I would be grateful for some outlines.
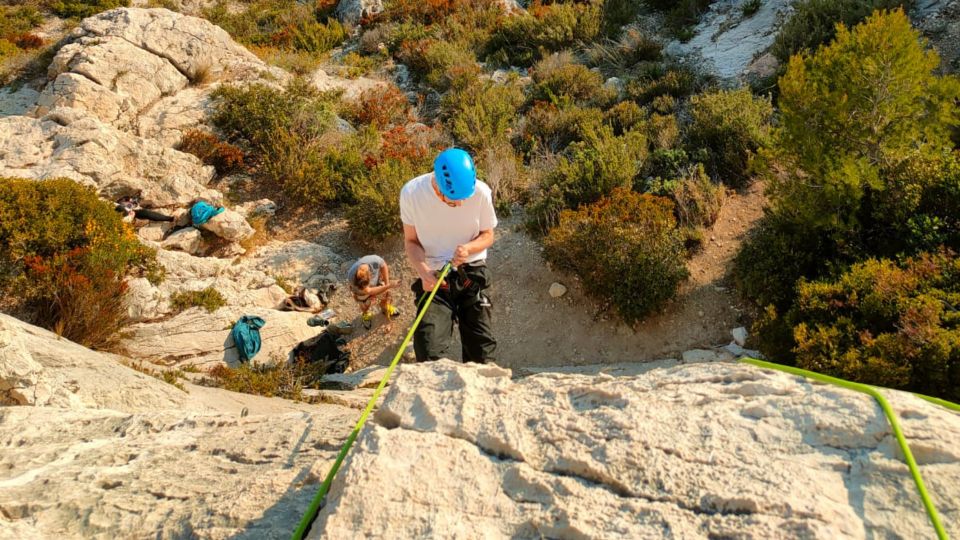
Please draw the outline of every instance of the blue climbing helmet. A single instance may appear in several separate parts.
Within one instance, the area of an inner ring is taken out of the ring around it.
[[[476,183],[476,169],[472,158],[466,151],[456,148],[449,148],[438,155],[434,162],[434,170],[436,181],[441,192],[445,197],[451,200],[461,200],[469,198],[474,194]]]

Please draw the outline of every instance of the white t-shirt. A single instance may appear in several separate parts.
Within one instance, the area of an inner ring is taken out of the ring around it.
[[[400,194],[400,210],[403,223],[415,227],[419,239],[425,251],[427,265],[434,270],[439,270],[448,261],[452,259],[456,247],[469,242],[476,238],[481,231],[495,228],[498,223],[493,204],[491,190],[488,185],[481,181],[477,181],[475,193],[458,207],[450,207],[437,196],[432,186],[432,173],[427,173],[411,180],[405,184]],[[486,258],[487,250],[469,256],[466,262],[474,262]]]

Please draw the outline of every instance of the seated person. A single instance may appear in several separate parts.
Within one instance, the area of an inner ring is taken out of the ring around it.
[[[398,286],[400,281],[389,281],[389,268],[384,259],[376,255],[367,255],[356,261],[350,268],[347,274],[347,279],[354,298],[360,305],[362,312],[361,318],[364,327],[369,329],[372,325],[372,315],[369,311],[373,304],[379,301],[380,308],[388,319],[399,315],[399,310],[390,303],[390,295],[389,290]]]

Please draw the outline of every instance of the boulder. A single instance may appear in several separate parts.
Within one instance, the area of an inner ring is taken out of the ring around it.
[[[264,415],[202,414],[186,410],[153,411],[131,414],[108,410],[68,410],[20,407],[0,408],[0,439],[5,445],[0,455],[0,505],[4,512],[0,525],[0,537],[23,539],[60,538],[130,538],[287,539],[305,511],[326,468],[349,433],[359,411],[327,403],[304,411]]]
[[[384,9],[382,0],[340,0],[336,9],[336,15],[341,22],[352,24],[357,24],[363,19],[381,13]]]
[[[179,145],[185,133],[204,123],[206,119],[213,111],[213,101],[209,95],[219,84],[215,84],[205,88],[188,87],[173,95],[164,97],[142,111],[136,121],[136,133],[142,137],[155,140],[163,146],[172,147]]]
[[[162,242],[167,232],[169,232],[174,226],[173,222],[151,222],[138,229],[137,233],[140,238],[153,242]]]
[[[49,395],[49,390],[43,388],[39,393],[37,387],[44,367],[34,360],[31,354],[26,350],[21,338],[9,319],[4,316],[0,320],[0,405],[25,405],[44,404],[45,397]]]
[[[322,69],[318,69],[309,76],[310,83],[318,90],[322,91],[343,90],[343,99],[348,100],[354,100],[360,97],[363,92],[374,88],[387,85],[382,80],[365,77],[359,77],[355,79],[346,79],[330,75]]]
[[[239,356],[230,334],[233,325],[243,315],[255,315],[264,319],[266,324],[260,331],[262,346],[254,361],[261,363],[272,363],[278,361],[287,361],[294,345],[315,335],[319,332],[306,324],[309,313],[279,311],[271,309],[227,306],[211,314],[201,308],[191,308],[171,318],[153,323],[138,323],[128,327],[125,348],[131,357],[151,362],[180,367],[190,365],[206,368],[224,364],[235,366],[239,365]]]
[[[48,331],[29,325],[7,315],[0,314],[0,403],[68,408],[108,408],[120,411],[147,411],[179,407],[185,403],[186,393],[169,384],[120,365],[117,357],[92,351],[62,338]]]
[[[236,211],[243,217],[248,219],[259,216],[266,217],[270,217],[274,216],[277,210],[277,204],[271,200],[265,198],[259,200],[246,202],[236,207]]]
[[[191,254],[195,254],[199,252],[202,244],[202,239],[200,231],[192,227],[188,227],[176,231],[172,233],[163,241],[161,245],[163,249],[172,250],[179,250]]]
[[[753,60],[763,54],[772,45],[781,26],[793,9],[793,0],[764,0],[759,10],[749,18],[742,18],[742,12],[731,2],[714,2],[695,28],[693,38],[683,43],[671,41],[664,51],[670,55],[690,56],[697,65],[725,79],[732,79],[743,75]]]
[[[183,15],[162,8],[152,9],[122,8],[106,11],[83,20],[73,34],[76,39],[89,38],[120,39],[166,61],[192,83],[202,83],[203,79],[220,80],[253,80],[261,77],[276,80],[284,80],[289,76],[279,69],[269,67],[253,54],[235,42],[226,31],[204,19]]]
[[[20,115],[26,115],[36,107],[37,100],[40,95],[38,91],[28,86],[24,85],[16,89],[9,87],[0,89],[0,117]]]
[[[128,134],[87,115],[84,111],[68,108],[59,108],[40,119],[21,116],[0,117],[0,175],[39,179],[66,177],[95,188],[102,197],[113,200],[125,195],[139,193],[144,207],[161,207],[188,204],[199,197],[220,202],[222,194],[205,186],[215,174],[213,167],[205,166],[194,156],[164,147],[153,141]]]
[[[244,240],[252,236],[255,232],[243,216],[239,213],[228,209],[215,216],[200,227],[230,242],[236,242]]]
[[[840,538],[933,536],[933,531],[883,412],[869,396],[831,386],[816,385],[789,375],[736,364],[697,364],[654,370],[637,377],[543,374],[515,380],[510,371],[493,366],[440,361],[401,367],[384,402],[359,437],[311,531],[311,538],[350,538],[376,536],[385,530],[396,538],[467,538],[482,533],[485,538],[688,538]],[[960,511],[960,416],[905,393],[888,391],[949,535],[960,535],[960,521],[949,518]],[[377,493],[377,504],[369,504],[371,493]]]
[[[58,107],[69,107],[83,110],[105,123],[127,130],[133,126],[141,111],[161,98],[176,93],[188,84],[189,80],[168,61],[162,57],[147,51],[120,37],[106,36],[102,37],[81,37],[59,49],[48,70],[48,76],[53,82],[47,85],[39,97],[37,115],[41,116]]]

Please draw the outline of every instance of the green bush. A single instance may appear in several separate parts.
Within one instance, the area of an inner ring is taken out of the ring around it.
[[[170,300],[170,304],[174,311],[180,312],[193,307],[200,307],[211,313],[226,305],[226,301],[220,292],[212,287],[208,287],[204,289],[192,291],[182,291],[172,294]]]
[[[621,137],[614,136],[611,127],[601,126],[586,131],[584,141],[571,145],[566,155],[561,157],[556,167],[548,173],[542,182],[538,196],[530,210],[530,227],[543,232],[557,223],[561,212],[566,209],[575,209],[584,204],[590,204],[609,194],[616,188],[630,188],[646,156],[646,142],[643,133],[632,131]]]
[[[829,275],[834,268],[851,263],[851,258],[839,252],[839,247],[829,231],[800,224],[775,213],[767,213],[756,225],[742,245],[734,261],[734,272],[738,290],[761,306],[774,305],[779,312],[784,312],[791,305],[796,293],[796,282],[801,278],[815,279]]]
[[[573,142],[585,140],[586,133],[599,127],[603,122],[603,112],[596,108],[582,108],[572,104],[567,100],[561,100],[559,104],[540,102],[535,103],[525,117],[524,135],[528,140],[531,151],[537,149],[556,153],[562,151]]]
[[[573,63],[556,54],[537,63],[532,72],[532,76],[534,84],[530,92],[531,99],[540,101],[557,102],[559,98],[567,98],[577,105],[586,106],[594,106],[603,108],[612,104],[617,99],[617,90],[604,86],[604,79],[600,73],[593,71],[581,64]]]
[[[288,0],[257,0],[247,4],[244,10],[236,11],[224,0],[222,0],[212,7],[204,10],[204,17],[225,30],[236,40],[247,45],[255,45],[314,53],[326,52],[342,43],[347,37],[345,28],[336,20],[328,17],[322,9],[318,10],[319,4],[292,2]]]
[[[725,197],[724,188],[720,185],[715,183],[706,175],[702,164],[696,164],[681,172],[679,176],[666,181],[656,179],[650,183],[649,190],[653,194],[669,197],[674,203],[675,216],[680,227],[688,228],[711,227],[717,219]]]
[[[792,55],[805,51],[812,52],[818,47],[831,41],[835,36],[837,23],[842,23],[849,28],[861,22],[876,10],[902,7],[908,10],[913,7],[914,0],[803,0],[795,4],[793,15],[784,24],[777,36],[771,51],[782,62],[787,62]]]
[[[463,45],[435,39],[424,39],[415,41],[406,41],[401,44],[397,58],[406,65],[417,79],[439,91],[444,92],[456,85],[471,81],[479,75],[480,69],[476,62],[476,58],[473,52],[467,49]]]
[[[566,3],[538,4],[526,13],[508,17],[501,24],[496,26],[486,47],[487,61],[496,64],[526,67],[552,53],[571,48],[580,43],[590,42],[597,37],[601,29],[601,0],[589,0],[581,3],[572,2]]]
[[[259,161],[258,174],[272,187],[285,190],[302,204],[322,204],[337,198],[336,184],[329,173],[328,145],[321,139],[333,123],[334,107],[331,96],[319,93],[302,80],[296,79],[284,90],[258,84],[242,87],[221,86],[213,94],[216,102],[212,122],[232,140],[241,142],[250,147],[252,156]]]
[[[73,18],[80,19],[92,16],[101,12],[120,7],[128,7],[130,4],[129,0],[56,0],[47,4],[49,9],[56,15],[63,18]]]
[[[296,79],[284,90],[262,84],[255,84],[247,86],[220,86],[211,94],[216,101],[212,121],[228,138],[244,140],[256,150],[262,150],[270,141],[276,129],[293,132],[308,138],[316,138],[330,127],[334,118],[334,107],[330,97],[318,92],[302,79]]]
[[[376,166],[365,180],[354,187],[354,197],[357,203],[348,207],[346,213],[350,230],[355,239],[364,244],[371,244],[401,233],[403,229],[400,217],[399,198],[401,189],[405,183],[415,177],[428,171],[428,168],[417,168],[408,161],[398,160],[387,160]]]
[[[521,158],[510,144],[504,141],[497,144],[488,146],[478,153],[476,157],[479,177],[490,186],[493,198],[498,214],[509,215],[512,204],[526,202],[528,191],[528,175]]]
[[[443,115],[455,139],[471,150],[478,151],[507,141],[518,116],[518,110],[524,99],[522,91],[514,84],[510,83],[501,85],[489,80],[479,80],[446,94],[443,101]]]
[[[644,0],[649,6],[666,13],[666,25],[681,37],[689,40],[690,34],[682,31],[696,25],[699,21],[700,15],[707,10],[714,0]]]
[[[606,0],[603,2],[602,17],[603,31],[608,35],[615,36],[621,32],[623,27],[635,21],[639,14],[642,4],[642,0]]]
[[[0,5],[0,38],[4,39],[11,43],[15,41],[18,36],[32,31],[43,23],[43,14],[35,7],[30,5],[12,6]]]
[[[679,123],[676,116],[672,114],[659,114],[655,113],[650,116],[646,125],[647,135],[653,148],[661,150],[665,150],[673,148],[677,145],[680,139],[680,130]]]
[[[744,17],[747,18],[751,17],[757,13],[762,5],[762,0],[748,0],[741,5],[741,11]]]
[[[131,229],[123,223],[112,205],[99,200],[94,191],[68,179],[46,180],[42,181],[0,178],[0,292],[11,301],[14,312],[23,314],[34,323],[57,332],[64,337],[93,348],[110,348],[118,345],[121,328],[128,322],[124,298],[126,276],[156,269],[155,252],[140,243]]]
[[[603,114],[603,121],[614,129],[614,133],[618,136],[635,129],[642,130],[647,117],[646,112],[638,105],[631,101],[623,101],[605,110]]]
[[[780,82],[781,128],[778,132],[775,174],[768,175],[775,208],[797,220],[819,226],[828,226],[843,234],[854,233],[868,216],[868,203],[897,182],[898,170],[914,160],[936,159],[952,146],[949,130],[960,122],[960,113],[954,103],[960,98],[960,82],[955,78],[934,75],[940,60],[935,52],[924,48],[916,31],[902,12],[877,13],[851,31],[838,26],[837,40],[811,56],[794,56]],[[884,214],[897,213],[894,209],[886,208]]]
[[[695,148],[704,148],[708,150],[708,165],[710,174],[733,187],[743,187],[750,179],[749,165],[756,152],[770,143],[773,108],[768,98],[754,97],[748,89],[724,90],[696,95],[691,100],[690,114],[692,119],[688,131],[688,143]]]
[[[958,122],[954,101],[960,97],[960,82],[933,75],[939,60],[933,51],[925,50],[904,13],[877,13],[851,31],[839,26],[836,41],[811,56],[795,55],[780,83],[780,125],[771,151],[761,151],[760,170],[767,181],[772,208],[736,258],[736,273],[742,292],[762,305],[774,304],[780,314],[787,312],[796,295],[796,280],[830,278],[848,265],[870,257],[891,257],[930,248],[956,237],[951,196],[956,175],[950,172],[950,128]]]
[[[625,89],[627,97],[643,105],[653,102],[659,96],[670,96],[677,99],[682,99],[695,93],[701,89],[705,83],[695,72],[688,68],[682,67],[671,67],[660,65],[652,65],[644,72],[627,82]]]
[[[660,60],[662,55],[662,45],[655,39],[634,28],[626,30],[620,38],[616,40],[609,39],[595,43],[586,48],[584,52],[588,66],[599,68],[605,75],[621,77],[640,64],[647,62],[655,62]]]
[[[572,272],[578,276],[587,292],[614,308],[622,319],[632,324],[657,311],[676,294],[680,284],[687,276],[683,247],[675,225],[670,201],[659,197],[637,194],[626,189],[615,189],[609,197],[575,211],[564,211],[558,226],[552,229],[544,241],[544,257],[557,268]]]
[[[803,368],[864,383],[914,391],[960,401],[960,313],[956,306],[960,305],[960,260],[953,254],[923,254],[899,266],[888,260],[871,259],[856,265],[837,279],[818,282],[801,282],[796,303],[787,317],[793,327],[797,365]]]
[[[278,397],[298,401],[303,399],[302,390],[312,382],[318,380],[323,373],[319,371],[324,367],[322,363],[308,364],[301,362],[289,363],[284,360],[276,360],[274,364],[245,363],[235,367],[229,367],[225,365],[218,365],[210,369],[205,376],[198,382],[202,385],[222,388],[231,391],[270,397]]]

